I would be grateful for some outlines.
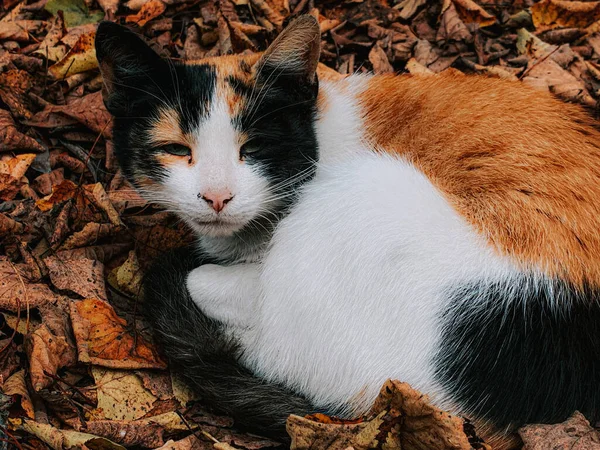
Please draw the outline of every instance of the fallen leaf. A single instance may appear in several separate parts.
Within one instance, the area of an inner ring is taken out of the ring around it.
[[[95,205],[106,213],[107,217],[112,224],[118,227],[124,225],[121,219],[119,213],[115,209],[111,202],[109,197],[101,183],[97,183],[90,186],[86,186],[86,190],[91,193],[90,199]]]
[[[600,431],[593,428],[585,417],[580,412],[576,411],[569,419],[562,423],[554,425],[540,424],[527,425],[519,430],[519,434],[523,441],[524,445],[523,450],[597,450],[600,446]]]
[[[376,74],[391,73],[395,72],[393,68],[389,61],[387,56],[383,49],[376,43],[371,50],[369,54],[369,60],[373,66],[373,69]]]
[[[0,308],[14,312],[20,311],[25,312],[29,308],[36,308],[42,305],[55,302],[57,298],[55,294],[44,284],[31,283],[27,282],[23,275],[19,273],[15,266],[6,261],[0,261]]]
[[[287,429],[292,439],[291,450],[310,449],[314,450],[345,449],[350,447],[356,450],[365,450],[383,444],[384,449],[411,450],[471,450],[471,445],[463,430],[463,421],[430,405],[426,396],[411,388],[408,384],[390,380],[384,385],[369,414],[369,419],[359,423],[339,423],[339,421],[326,419],[324,424],[321,416],[318,421],[293,415],[288,418]],[[385,439],[384,443],[379,441]]]
[[[105,12],[106,17],[110,20],[112,20],[118,9],[119,8],[120,0],[98,0],[98,3],[100,6]]]
[[[166,5],[160,0],[149,0],[148,2],[144,3],[139,11],[134,15],[130,15],[126,17],[126,21],[130,23],[135,23],[142,28],[146,23],[162,14],[166,9]]]
[[[104,278],[104,265],[100,262],[96,260],[86,259],[78,259],[74,260],[62,259],[55,256],[49,256],[44,259],[44,263],[46,264],[52,284],[58,289],[71,291],[76,293],[85,298],[98,298],[103,300],[107,300]]]
[[[23,424],[22,429],[27,432],[37,437],[48,445],[54,450],[61,450],[73,448],[73,447],[103,450],[127,450],[122,446],[117,444],[107,439],[85,433],[69,430],[60,430],[50,425],[31,421],[28,421]]]
[[[109,224],[103,224],[91,222],[85,225],[83,229],[73,234],[66,239],[61,246],[61,250],[66,250],[89,246],[106,236],[114,235],[119,227]]]
[[[0,40],[23,41],[30,41],[30,33],[36,33],[46,25],[45,21],[35,20],[18,20],[14,21],[0,22]]]
[[[559,27],[567,27],[584,28],[590,26],[594,22],[600,20],[600,2],[567,1],[563,0],[543,0],[531,5],[532,19],[537,31],[541,31]]]
[[[406,69],[410,74],[415,75],[434,75],[434,72],[433,72],[426,67],[419,63],[415,58],[411,58],[406,64]]]
[[[462,21],[466,23],[476,23],[483,27],[493,25],[496,21],[495,17],[487,12],[480,6],[472,0],[444,0],[442,7],[442,14],[449,8],[452,3],[455,7],[457,12]]]
[[[22,150],[26,150],[38,152],[42,152],[46,149],[34,139],[18,131],[11,114],[7,110],[0,109],[0,152],[7,151]]]
[[[0,213],[0,238],[9,235],[16,235],[21,233],[25,229],[24,225],[7,216],[6,214]]]
[[[127,447],[136,446],[140,446],[146,448],[156,448],[164,444],[164,429],[158,424],[134,421],[95,420],[86,422],[86,431],[95,435],[100,436]],[[127,390],[128,386],[123,387]]]
[[[20,404],[28,417],[33,419],[35,415],[34,409],[26,383],[25,374],[25,370],[23,369],[10,376],[3,384],[2,390],[5,395],[15,395],[20,397]]]
[[[11,200],[15,197],[23,183],[22,178],[36,156],[35,154],[23,154],[12,157],[7,155],[0,158],[0,200]]]
[[[34,390],[38,391],[48,386],[53,383],[52,375],[55,376],[60,368],[72,365],[76,362],[76,357],[74,349],[70,346],[65,336],[56,335],[44,323],[33,332],[25,336],[25,346],[29,361],[31,382]]]
[[[38,49],[33,53],[43,56],[51,61],[56,61],[62,58],[65,54],[66,50],[64,45],[58,45],[66,31],[63,16],[62,14],[56,14],[51,22],[51,27]]]
[[[436,41],[443,43],[460,41],[471,42],[473,38],[470,32],[458,13],[457,9],[453,3],[449,2],[447,7],[443,9],[440,22],[440,26],[436,35]]]
[[[48,0],[45,5],[45,9],[55,16],[59,10],[63,12],[65,24],[69,28],[81,25],[98,23],[103,17],[105,15],[98,11],[90,12],[86,4],[83,0]]]
[[[95,299],[88,299],[71,303],[71,317],[79,354],[79,361],[86,363],[90,363],[112,368],[129,369],[152,368],[165,369],[166,365],[141,335],[134,336],[135,330],[130,331],[126,321],[118,316],[108,303]]]
[[[214,449],[213,442],[206,441],[200,440],[201,439],[193,434],[185,438],[177,441],[170,440],[162,446],[155,450],[210,450]]]
[[[132,372],[127,371],[107,369],[99,367],[92,367],[92,372],[97,388],[97,393],[98,401],[97,412],[92,413],[95,419],[103,418],[101,419],[128,421],[139,419],[152,409],[152,405],[158,399],[149,390],[145,388],[140,378]]]
[[[82,34],[74,45],[62,59],[48,69],[49,74],[56,80],[65,78],[68,75],[72,75],[94,69],[98,67],[96,56],[94,43],[95,35],[95,30],[89,33]]]
[[[59,168],[48,173],[45,173],[35,178],[31,184],[33,188],[37,190],[41,195],[50,195],[54,187],[60,184],[64,181],[64,168]]]
[[[42,211],[49,211],[55,206],[61,204],[74,198],[79,193],[79,187],[71,181],[67,179],[57,185],[52,187],[50,194],[36,202],[36,206]]]
[[[20,359],[16,353],[17,351],[17,346],[14,340],[14,336],[12,335],[4,339],[0,340],[0,349],[3,349],[0,353],[0,386],[3,386],[12,374],[20,368]],[[13,329],[15,332],[19,332],[19,326],[22,321],[19,320]],[[1,313],[5,318],[10,315],[8,312]]]
[[[399,17],[405,20],[409,19],[416,14],[417,10],[422,6],[426,4],[426,0],[403,0],[393,7],[399,11]]]

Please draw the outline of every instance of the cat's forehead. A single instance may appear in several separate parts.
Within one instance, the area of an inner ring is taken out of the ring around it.
[[[214,113],[216,104],[221,109],[225,108],[227,113],[232,120],[241,115],[248,106],[252,95],[251,91],[254,84],[254,67],[261,54],[252,54],[248,55],[232,55],[188,61],[177,68],[178,76],[173,76],[170,81],[173,85],[170,102],[159,104],[153,118],[149,135],[151,143],[158,145],[168,142],[176,142],[186,145],[191,145],[192,136]]]

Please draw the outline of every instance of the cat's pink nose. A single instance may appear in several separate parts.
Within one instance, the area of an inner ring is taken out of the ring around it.
[[[233,197],[232,193],[222,191],[220,192],[207,192],[199,196],[204,200],[218,213],[223,210],[227,203],[231,201]]]

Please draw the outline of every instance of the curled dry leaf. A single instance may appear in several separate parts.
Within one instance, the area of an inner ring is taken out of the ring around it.
[[[50,23],[51,27],[39,47],[34,53],[43,56],[51,61],[57,61],[65,55],[66,51],[65,47],[62,45],[58,45],[66,30],[62,14],[56,14]]]
[[[210,450],[214,449],[213,442],[206,441],[202,440],[198,437],[193,434],[185,438],[177,441],[170,440],[162,446],[155,450]]]
[[[68,76],[94,69],[98,67],[97,62],[94,45],[95,31],[81,35],[68,53],[59,61],[48,69],[49,74],[56,80],[65,78]]]
[[[461,20],[466,23],[476,23],[483,27],[493,25],[496,21],[495,17],[486,11],[473,0],[444,0],[442,8],[442,14],[453,4]]]
[[[86,191],[91,193],[90,199],[95,205],[106,213],[107,217],[112,224],[118,227],[124,225],[122,221],[119,214],[115,209],[111,202],[109,197],[101,183],[97,183],[90,186],[86,186]]]
[[[140,296],[142,287],[143,273],[136,255],[135,251],[130,251],[128,258],[122,265],[117,268],[115,268],[109,280],[114,287],[136,298]]]
[[[60,368],[72,365],[76,363],[76,357],[74,349],[69,343],[66,338],[66,332],[62,335],[57,335],[52,332],[47,325],[43,323],[40,327],[25,337],[25,346],[27,353],[29,362],[31,382],[34,390],[38,391],[52,384],[53,380],[51,376],[55,375]]]
[[[126,321],[118,316],[109,304],[96,298],[71,303],[71,318],[78,349],[80,362],[91,363],[105,367],[127,369],[152,368],[163,369],[167,366],[141,335],[134,336],[135,331],[130,331]]]
[[[27,432],[37,437],[48,445],[54,450],[61,450],[73,448],[81,448],[111,450],[127,450],[122,446],[117,444],[107,439],[85,433],[69,430],[60,430],[50,425],[31,421],[28,421],[23,424],[22,429]]]
[[[318,421],[291,415],[287,423],[287,429],[292,439],[292,450],[310,449],[314,450],[327,449],[343,449],[351,447],[355,450],[374,448],[413,450],[471,450],[471,445],[463,430],[463,421],[430,405],[426,396],[411,388],[408,384],[389,380],[383,387],[369,414],[370,419],[359,423],[341,423],[329,420],[323,421],[322,417]]]
[[[52,284],[58,289],[71,291],[76,293],[85,298],[99,298],[105,300],[107,299],[106,294],[104,276],[104,266],[100,261],[83,258],[77,259],[65,259],[54,256],[49,256],[43,260],[47,267]]]
[[[27,386],[25,376],[25,370],[23,369],[17,372],[16,372],[5,381],[2,387],[3,393],[7,395],[15,395],[20,397],[20,404],[27,417],[33,419],[35,415],[34,408]]]
[[[369,54],[369,61],[372,63],[374,72],[377,74],[390,73],[394,72],[392,65],[391,65],[385,52],[377,42],[371,50]]]
[[[600,19],[600,2],[567,1],[563,0],[543,0],[531,5],[532,19],[537,31],[541,31],[559,27],[569,27],[584,28],[589,26]]]
[[[36,202],[36,206],[42,211],[49,211],[56,205],[61,204],[74,198],[79,193],[79,188],[76,184],[69,180],[64,180],[57,185],[51,188],[52,193],[37,201]]]
[[[35,154],[23,154],[12,157],[7,155],[0,158],[0,200],[12,200],[18,193],[23,183],[22,179],[36,156]]]
[[[44,284],[28,283],[24,275],[20,273],[16,267],[7,261],[0,261],[0,308],[14,312],[20,311],[23,315],[28,308],[36,308],[42,305],[55,302],[57,299],[56,295]]]
[[[600,446],[600,431],[594,429],[582,414],[576,411],[569,419],[562,423],[554,425],[539,424],[535,425],[528,425],[520,429],[519,432],[524,444],[523,450],[597,450]]]
[[[52,171],[48,173],[45,173],[39,176],[31,183],[32,187],[42,195],[49,195],[52,193],[52,189],[64,181],[64,168],[61,167]]]
[[[260,11],[269,22],[278,27],[282,27],[285,17],[277,9],[272,7],[268,4],[266,0],[250,0],[253,6]]]
[[[135,23],[141,27],[151,20],[161,15],[166,9],[166,4],[159,0],[150,0],[142,5],[141,9],[134,15],[130,15],[126,17],[126,21],[130,23]]]
[[[120,0],[98,0],[98,3],[100,6],[105,12],[106,17],[110,19],[113,18],[119,8]]]
[[[83,229],[73,234],[67,238],[61,246],[61,250],[68,250],[87,246],[95,243],[104,237],[112,235],[117,231],[118,227],[110,224],[103,224],[90,222],[85,225]]]
[[[38,152],[42,152],[46,149],[34,139],[22,133],[17,129],[13,119],[9,111],[0,109],[0,152],[7,151],[22,150],[26,150]]]

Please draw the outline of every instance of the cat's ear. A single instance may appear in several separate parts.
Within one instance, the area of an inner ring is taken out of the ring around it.
[[[136,105],[142,102],[145,96],[154,96],[160,93],[159,81],[164,71],[168,69],[166,62],[158,55],[135,33],[128,28],[112,22],[104,21],[99,24],[96,35],[95,42],[96,55],[103,79],[103,96],[105,105],[111,114],[119,116],[126,116],[132,112]]]
[[[257,64],[257,70],[258,76],[264,78],[283,77],[294,80],[303,84],[313,84],[317,82],[316,72],[320,54],[321,38],[319,23],[313,16],[303,15],[292,21],[282,32],[264,53]]]

